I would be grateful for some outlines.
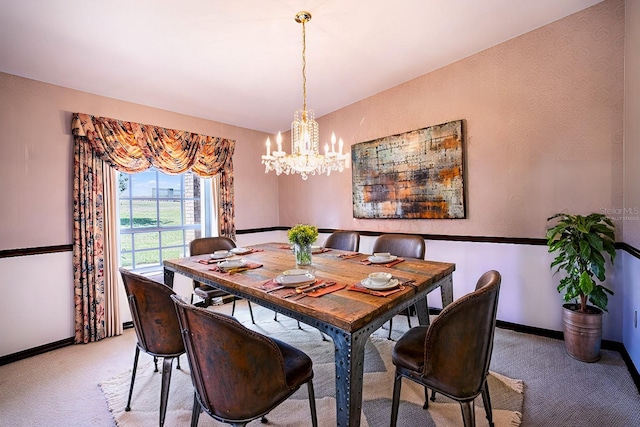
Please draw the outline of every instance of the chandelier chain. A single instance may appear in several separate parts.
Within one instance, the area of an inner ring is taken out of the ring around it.
[[[305,20],[303,20],[302,23],[302,62],[302,66],[303,88],[303,110],[306,111],[306,53],[306,31]]]

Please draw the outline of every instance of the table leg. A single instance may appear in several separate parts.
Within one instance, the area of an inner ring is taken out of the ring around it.
[[[366,334],[352,335],[343,332],[339,332],[333,338],[335,349],[336,381],[336,426],[343,427],[347,426],[354,427],[360,426],[362,405],[363,389],[364,355],[367,338]]]
[[[452,275],[449,275],[443,279],[441,285],[440,284],[441,293],[442,307],[445,307],[453,302],[453,288]]]
[[[164,284],[172,288],[173,288],[174,280],[174,271],[168,270],[169,269],[164,269]]]
[[[419,325],[429,325],[430,323],[428,305],[426,297],[419,300],[415,303],[416,312],[418,319]]]

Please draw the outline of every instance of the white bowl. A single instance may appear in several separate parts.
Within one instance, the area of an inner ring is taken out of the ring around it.
[[[211,258],[216,259],[222,259],[228,257],[230,254],[231,253],[227,250],[218,250],[211,254]]]
[[[387,259],[391,257],[391,254],[387,252],[385,253],[373,253],[374,257],[382,259]]]
[[[374,272],[370,274],[369,274],[368,278],[373,285],[380,286],[387,284],[391,279],[392,278],[392,274],[385,272]]]

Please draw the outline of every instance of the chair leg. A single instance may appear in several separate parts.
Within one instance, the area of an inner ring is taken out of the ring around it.
[[[492,409],[489,391],[488,384],[486,380],[486,378],[484,384],[482,391],[482,397],[486,414],[486,417],[488,421],[490,427],[494,427],[493,419],[492,414]]]
[[[137,368],[138,361],[140,350],[140,348],[136,345],[132,374],[128,399],[127,404],[125,408],[125,411],[130,411],[131,407],[130,407],[135,379]]]
[[[464,427],[475,427],[475,420],[474,403],[472,399],[471,401],[461,402],[460,403],[461,408],[462,412],[463,422]]]
[[[396,427],[398,414],[400,396],[401,388],[402,376],[396,372],[394,384],[392,405],[390,427]]]
[[[232,301],[232,305],[231,316],[234,316],[236,304],[236,298],[234,297]]]
[[[154,367],[155,365],[154,372],[159,372],[158,367],[157,362],[158,364],[158,359],[155,355],[153,358],[154,362]]]
[[[433,401],[437,400],[436,399],[436,391],[434,390],[432,390],[431,396],[430,400]]]
[[[177,359],[177,364],[176,368],[179,370],[181,369],[180,360],[180,356],[179,356],[175,359]]]
[[[427,410],[429,406],[429,402],[428,395],[429,392],[427,387],[425,385],[424,389],[425,395],[425,402],[423,406],[423,409]]]
[[[272,320],[277,321],[277,312],[274,312],[274,319]]]
[[[255,322],[253,313],[250,301],[247,300],[247,303],[250,314],[252,324],[255,324]]]
[[[195,391],[194,393],[194,401],[192,411],[191,423],[191,427],[196,427],[198,423],[199,417],[202,410],[201,406],[198,400]]]
[[[309,380],[307,384],[309,400],[312,423],[312,427],[317,427],[318,425],[317,418],[317,414],[314,389],[312,380]]]
[[[173,357],[165,357],[163,360],[163,367],[161,385],[160,407],[159,422],[159,426],[162,427],[164,424],[166,413],[170,382],[171,380],[171,374],[173,359]]]
[[[406,316],[407,316],[408,327],[410,328],[412,327],[411,322],[411,309],[414,307],[412,306],[411,306],[407,308],[407,312]]]
[[[304,329],[302,328],[299,321],[297,321],[297,325],[299,330],[300,330]]]
[[[387,339],[390,340],[391,340],[391,335],[393,323],[393,319],[392,317],[389,321],[389,331]]]

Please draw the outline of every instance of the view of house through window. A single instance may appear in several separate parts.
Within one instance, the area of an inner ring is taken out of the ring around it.
[[[189,242],[195,238],[203,236],[203,231],[208,209],[202,209],[208,205],[204,196],[207,192],[202,190],[206,182],[190,171],[180,175],[169,175],[152,168],[143,172],[134,174],[118,173],[119,193],[120,243],[120,265],[140,272],[160,270],[163,260],[187,256]]]

